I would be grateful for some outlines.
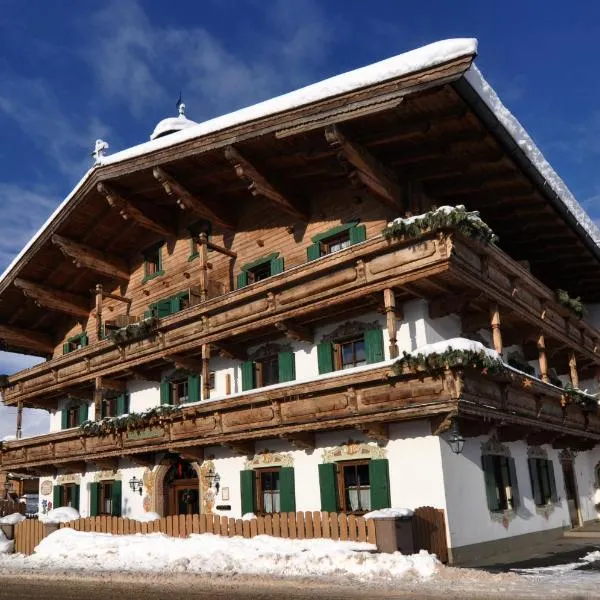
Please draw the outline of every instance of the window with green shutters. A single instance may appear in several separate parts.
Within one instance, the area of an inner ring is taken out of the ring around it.
[[[88,344],[88,336],[86,332],[81,333],[68,339],[63,345],[63,354],[66,354],[87,346]]]
[[[123,393],[125,394],[113,395],[103,398],[101,404],[101,417],[103,418],[120,416],[129,413],[129,393]]]
[[[484,454],[481,459],[487,503],[489,511],[496,512],[517,508],[519,501],[515,463],[513,458],[500,455]]]
[[[378,328],[372,328],[350,337],[323,342],[317,345],[317,356],[319,372],[321,374],[379,362],[385,360],[383,336],[382,330]]]
[[[276,252],[260,258],[243,266],[237,277],[237,289],[239,289],[256,282],[260,281],[284,271],[284,259]]]
[[[293,467],[274,467],[252,470],[241,471],[241,485],[242,515],[251,512],[258,514],[267,514],[283,512],[296,512],[295,495],[295,477]]]
[[[122,513],[122,482],[119,480],[105,481],[95,482],[90,484],[90,516],[107,515],[120,517]]]
[[[149,310],[144,313],[145,318],[155,317],[161,319],[169,316],[187,308],[190,306],[189,290],[186,290],[169,297],[157,301],[149,305]]]
[[[158,244],[154,245],[143,252],[144,264],[144,276],[142,280],[142,284],[154,278],[164,274],[162,259],[162,248],[165,242],[161,242]]]
[[[61,411],[61,429],[67,429],[77,427],[84,423],[88,418],[88,407],[87,403],[77,404],[72,403]]]
[[[246,391],[260,387],[296,380],[295,363],[295,356],[293,351],[283,351],[267,355],[253,361],[246,361],[241,364],[242,391]]]
[[[307,257],[308,261],[314,260],[318,258],[344,249],[352,245],[362,242],[366,240],[366,226],[358,224],[358,220],[353,222],[337,226],[326,231],[311,238],[312,243],[307,249]]]
[[[240,472],[241,507],[242,511],[242,515],[249,513],[255,513],[256,509],[256,497],[255,474],[254,470],[244,470]]]
[[[161,381],[160,388],[160,401],[161,405],[178,405],[187,403],[200,401],[201,397],[201,379],[199,374],[190,373],[190,374],[175,378],[165,378]]]
[[[543,506],[551,502],[554,503],[558,502],[558,498],[553,463],[552,461],[544,458],[528,458],[528,465],[533,498],[536,506]]]
[[[321,511],[334,512],[338,512],[337,468],[335,463],[318,464],[319,482],[321,505]]]
[[[65,484],[63,485],[56,485],[53,489],[53,504],[54,508],[63,507],[71,507],[79,511],[80,486],[75,484]]]

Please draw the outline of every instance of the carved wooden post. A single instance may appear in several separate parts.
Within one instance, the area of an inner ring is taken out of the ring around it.
[[[490,315],[491,323],[492,337],[494,348],[498,354],[502,355],[503,348],[503,344],[501,330],[501,324],[499,308],[497,303],[493,303],[490,308]]]
[[[22,435],[22,424],[23,408],[23,404],[20,399],[17,404],[17,410],[16,433],[16,440],[21,439]]]
[[[95,301],[96,305],[96,324],[97,336],[100,341],[102,334],[102,315],[103,293],[103,288],[101,284],[97,284],[95,290],[96,297]]]
[[[396,303],[395,295],[393,289],[389,288],[384,289],[384,302],[386,317],[386,322],[390,345],[389,346],[390,358],[397,358],[399,354],[399,351],[397,343],[397,326]]]
[[[96,421],[100,420],[102,417],[102,381],[101,377],[95,377],[95,384],[93,396],[94,398],[94,417]]]
[[[209,369],[210,351],[210,344],[203,344],[202,347],[202,399],[205,400],[210,398],[210,373]]]
[[[544,335],[540,334],[537,341],[537,345],[539,353],[540,377],[543,381],[547,383],[549,382],[548,367]]]
[[[202,303],[208,299],[208,249],[207,245],[208,239],[206,232],[199,235],[199,252],[200,274],[200,296]]]
[[[225,376],[225,394],[230,396],[231,392],[231,376],[228,372]]]
[[[574,352],[569,353],[569,366],[571,382],[574,388],[579,388],[579,378],[578,374],[576,357]]]

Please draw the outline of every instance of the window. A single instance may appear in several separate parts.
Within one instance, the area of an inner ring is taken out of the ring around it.
[[[98,514],[103,515],[112,515],[112,506],[113,482],[101,482],[99,485],[99,493],[98,506],[99,510]]]
[[[160,387],[160,401],[162,405],[177,405],[192,402],[200,401],[200,375],[193,374],[185,375],[178,374],[180,371],[162,379]]]
[[[309,261],[345,249],[352,245],[366,240],[366,227],[363,225],[358,225],[358,220],[350,223],[340,225],[320,234],[316,235],[311,238],[313,244],[307,248],[307,257]]]
[[[70,338],[63,345],[63,354],[66,354],[87,346],[88,344],[88,337],[86,332]]]
[[[54,486],[53,495],[53,504],[55,508],[62,507],[72,507],[79,511],[79,502],[80,490],[79,485],[73,484],[66,484]]]
[[[333,333],[317,346],[318,365],[320,374],[351,368],[367,364],[373,364],[384,360],[383,333],[380,328],[371,328],[360,332],[366,325],[357,323],[350,327],[356,332],[351,335],[346,335]]]
[[[147,318],[154,317],[159,318],[163,318],[176,313],[190,306],[190,298],[189,289],[169,297],[160,300],[149,305],[149,311],[145,312],[144,317]]]
[[[331,512],[340,511],[359,514],[376,509],[387,508],[391,507],[389,484],[389,468],[388,459],[372,459],[355,461],[351,460],[319,465],[319,479],[321,502],[321,510]]]
[[[237,280],[237,288],[239,289],[251,284],[262,280],[284,271],[284,259],[279,257],[279,253],[277,252],[256,260],[243,266],[241,271],[238,275]]]
[[[247,361],[241,364],[242,384],[242,390],[245,391],[264,386],[295,380],[296,376],[295,371],[295,357],[293,352],[289,351],[276,352],[263,351],[253,360]]]
[[[251,513],[267,514],[281,512],[295,512],[296,508],[295,501],[295,476],[293,467],[280,467],[276,466],[270,468],[240,471],[240,482],[242,514]]]
[[[129,412],[129,394],[121,394],[117,396],[113,395],[109,397],[104,397],[101,402],[101,418],[120,416]]]
[[[84,404],[71,404],[61,411],[61,428],[66,429],[80,426],[85,421],[88,419],[88,406],[85,402]]]
[[[117,480],[96,482],[90,484],[90,516],[104,515],[121,516],[122,481]]]
[[[487,500],[489,510],[493,512],[499,512],[516,508],[518,502],[516,473],[514,460],[513,458],[500,455],[484,454],[482,457],[482,463]]]
[[[280,468],[262,469],[256,471],[257,491],[257,507],[256,512],[260,514],[273,513],[280,512]]]
[[[528,460],[530,479],[532,487],[532,493],[536,506],[544,506],[550,502],[554,503],[558,501],[553,465],[552,461],[542,458],[529,458]]]
[[[144,277],[142,282],[145,282],[165,273],[162,269],[162,250],[163,242],[148,249],[143,253],[144,261]]]
[[[214,371],[210,371],[209,374],[209,388],[210,390],[214,390],[215,388],[215,373]]]

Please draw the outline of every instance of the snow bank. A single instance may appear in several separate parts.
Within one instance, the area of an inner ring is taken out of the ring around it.
[[[155,512],[147,512],[133,519],[142,522],[147,522],[157,520],[161,518],[159,514]]]
[[[27,569],[84,570],[88,572],[116,571],[135,572],[182,572],[227,575],[235,574],[310,577],[350,577],[366,580],[381,578],[389,580],[405,577],[428,578],[441,566],[436,557],[423,551],[417,555],[406,556],[399,553],[389,554],[376,554],[374,544],[336,541],[322,539],[308,540],[297,540],[260,536],[249,539],[238,537],[231,538],[209,534],[193,535],[185,539],[169,537],[163,534],[112,535],[76,531],[70,528],[63,528],[44,538],[37,547],[33,555],[27,557],[19,555],[0,558],[0,568]]]
[[[8,540],[5,534],[0,530],[0,554],[12,554],[14,550],[14,540]]]
[[[388,508],[386,509],[381,509],[369,512],[364,515],[364,519],[390,518],[391,517],[397,518],[398,517],[413,517],[414,511],[410,509],[406,508]]]
[[[431,354],[441,354],[450,349],[469,351],[477,353],[484,352],[492,358],[502,360],[502,358],[496,351],[486,347],[481,343],[477,341],[459,337],[421,346],[408,353],[413,356],[417,356],[420,354],[427,356]]]
[[[18,523],[26,519],[27,518],[23,515],[19,513],[13,513],[11,514],[0,518],[0,524],[11,524],[13,525]]]
[[[240,518],[245,521],[249,521],[258,517],[253,513],[246,513]]]
[[[76,509],[69,507],[59,507],[50,511],[45,515],[40,515],[39,520],[46,523],[56,523],[69,522],[80,518],[80,514]]]

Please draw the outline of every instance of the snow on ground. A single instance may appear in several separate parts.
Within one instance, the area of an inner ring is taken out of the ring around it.
[[[45,523],[59,523],[72,521],[80,518],[80,514],[76,509],[69,507],[57,507],[46,514],[39,516],[39,520]]]
[[[27,518],[23,515],[19,513],[13,513],[11,514],[0,518],[0,524],[11,524],[13,525],[18,523],[26,519]]]
[[[143,514],[138,516],[133,519],[142,522],[147,522],[157,520],[161,518],[159,514],[155,512],[147,512]]]
[[[141,571],[182,572],[217,575],[232,575],[237,574],[270,576],[321,577],[351,577],[363,580],[382,578],[389,580],[408,576],[423,578],[431,577],[441,565],[436,557],[425,552],[409,556],[398,554],[376,554],[374,544],[336,541],[322,539],[298,540],[259,536],[249,539],[238,537],[229,538],[210,534],[192,535],[185,539],[169,537],[163,534],[114,535],[75,531],[65,527],[44,538],[31,556],[7,555],[0,556],[0,569],[67,570],[137,572]]]
[[[364,517],[366,519],[389,518],[404,517],[409,517],[413,516],[414,512],[412,509],[404,508],[386,508],[372,511],[365,514]]]
[[[4,533],[0,530],[0,555],[10,553],[12,553],[14,548],[14,540],[9,540]]]

